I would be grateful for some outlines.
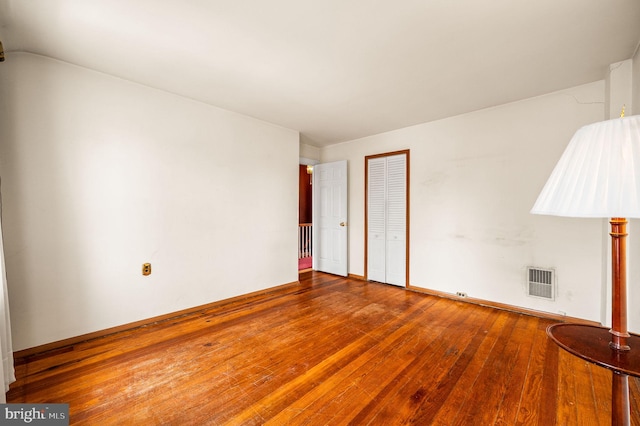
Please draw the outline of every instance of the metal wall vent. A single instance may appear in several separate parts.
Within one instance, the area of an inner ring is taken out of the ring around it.
[[[555,269],[548,269],[533,267],[527,267],[527,276],[528,280],[527,291],[527,295],[541,298],[549,300],[555,300]]]

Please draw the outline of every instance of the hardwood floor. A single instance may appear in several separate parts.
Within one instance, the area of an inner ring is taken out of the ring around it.
[[[589,364],[559,349],[546,337],[545,330],[552,321],[412,292],[395,287],[309,272],[300,275],[301,285],[278,289],[272,293],[219,304],[209,309],[19,360],[16,366],[18,381],[11,386],[8,402],[70,403],[71,424],[200,425],[236,424],[311,425],[340,424],[371,425],[610,425],[611,372]],[[640,425],[640,382],[631,377],[632,424]]]

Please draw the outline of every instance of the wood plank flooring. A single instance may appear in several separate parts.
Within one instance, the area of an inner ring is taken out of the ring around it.
[[[8,394],[9,402],[70,403],[71,424],[78,425],[403,425],[610,425],[611,373],[562,351],[546,337],[545,330],[552,321],[412,292],[400,288],[310,272],[300,274],[301,284],[262,295],[220,304],[209,309],[19,360],[16,367],[18,379]],[[632,424],[640,426],[640,382],[631,377]]]

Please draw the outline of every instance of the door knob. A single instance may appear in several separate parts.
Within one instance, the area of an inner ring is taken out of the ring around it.
[[[345,222],[341,222],[340,225],[342,227],[346,226],[346,223]]]

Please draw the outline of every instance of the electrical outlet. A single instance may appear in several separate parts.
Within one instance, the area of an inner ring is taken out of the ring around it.
[[[463,298],[467,297],[467,294],[463,292],[456,292],[456,295],[459,297],[463,297]]]
[[[146,276],[151,274],[151,264],[149,263],[144,263],[142,266],[142,275],[144,275]]]

